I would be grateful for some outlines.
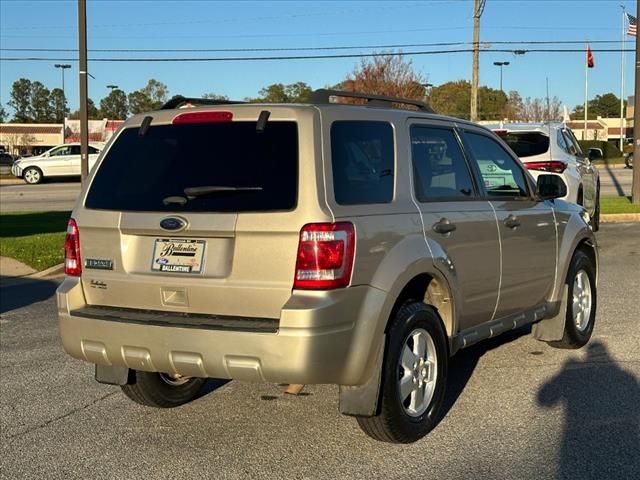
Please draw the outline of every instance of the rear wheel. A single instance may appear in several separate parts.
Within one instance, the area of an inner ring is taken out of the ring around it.
[[[633,168],[633,153],[631,153],[626,157],[625,162],[627,168]]]
[[[23,173],[23,177],[26,183],[31,184],[37,184],[41,182],[43,178],[42,172],[39,168],[35,167],[28,167]]]
[[[164,373],[136,371],[133,371],[134,379],[134,383],[121,386],[122,390],[126,396],[137,403],[147,406],[159,408],[173,408],[187,403],[194,399],[200,391],[206,380],[202,378],[193,378],[174,376]]]
[[[357,417],[358,424],[365,433],[376,440],[394,443],[410,443],[420,439],[436,426],[445,391],[448,362],[448,353],[446,335],[439,318],[433,308],[419,301],[402,306],[392,321],[388,334],[388,339],[383,370],[378,415],[371,417]]]
[[[551,346],[559,348],[577,349],[585,345],[589,340],[592,334],[595,322],[597,302],[597,295],[595,277],[595,266],[589,256],[581,250],[577,250],[573,256],[567,277],[568,294],[564,333],[562,340],[554,342],[549,342]]]

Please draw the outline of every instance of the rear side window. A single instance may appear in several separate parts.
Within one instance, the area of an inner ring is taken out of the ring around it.
[[[256,122],[238,122],[151,126],[145,135],[141,136],[138,128],[128,128],[121,133],[104,158],[91,185],[85,204],[86,208],[126,211],[162,211],[235,212],[292,210],[297,204],[298,135],[296,122],[270,121],[262,133],[256,132]]]
[[[412,126],[411,131],[412,158],[414,173],[414,186],[416,197],[419,201],[423,202],[435,199],[456,199],[472,197],[473,192],[473,185],[470,173],[460,147],[452,131],[447,129],[416,126]]]
[[[473,158],[477,164],[488,195],[506,197],[528,197],[529,195],[523,170],[518,164],[497,141],[485,135],[465,132],[465,138]]]
[[[496,132],[510,147],[518,157],[523,158],[543,154],[549,150],[549,137],[539,132]]]
[[[391,125],[385,122],[357,121],[339,121],[333,123],[331,127],[331,145],[333,180],[335,200],[338,204],[345,205],[384,203],[391,202],[393,197],[394,179],[394,148],[393,131]]]

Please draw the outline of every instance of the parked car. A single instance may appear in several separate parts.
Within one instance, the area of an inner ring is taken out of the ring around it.
[[[8,153],[4,152],[0,152],[0,166],[11,166],[13,162],[14,161],[13,156]]]
[[[450,357],[463,348],[531,323],[535,337],[561,348],[578,348],[589,342],[596,316],[597,247],[585,209],[561,200],[567,189],[560,176],[540,173],[536,182],[512,151],[492,131],[472,123],[431,113],[427,106],[413,100],[322,90],[313,93],[308,104],[224,104],[187,98],[170,101],[166,108],[129,118],[108,145],[83,188],[68,225],[65,247],[65,279],[57,290],[59,330],[64,349],[74,357],[95,364],[96,381],[119,386],[131,400],[150,407],[175,407],[195,399],[207,378],[295,384],[338,384],[340,412],[355,417],[363,432],[378,440],[404,443],[418,440],[435,427],[441,414]],[[365,98],[369,106],[330,103],[334,96]],[[415,105],[420,111],[392,109],[398,103]],[[181,101],[203,106],[178,110]]]
[[[529,123],[519,124],[506,124],[490,126],[507,144],[519,157],[525,166],[536,179],[541,173],[559,175],[567,185],[567,193],[564,199],[582,206],[587,210],[591,218],[590,222],[595,232],[599,229],[600,207],[599,195],[600,191],[600,183],[598,170],[592,163],[597,157],[590,158],[584,154],[573,133],[565,124],[555,122],[533,124]]]
[[[80,143],[69,143],[53,147],[40,155],[17,159],[12,165],[11,172],[15,177],[24,179],[27,184],[37,184],[43,181],[43,179],[52,177],[75,176],[81,175],[81,168]],[[103,145],[97,144],[89,144],[89,169],[91,169],[95,163]]]

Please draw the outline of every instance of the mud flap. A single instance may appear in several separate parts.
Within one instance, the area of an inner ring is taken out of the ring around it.
[[[381,376],[386,340],[386,334],[380,343],[376,357],[376,361],[375,369],[369,380],[364,385],[350,386],[339,385],[339,409],[341,414],[353,416],[362,416],[369,417],[377,414],[381,380]]]
[[[560,307],[556,314],[552,317],[543,320],[533,325],[532,332],[533,336],[538,340],[547,342],[558,341],[562,340],[564,333],[567,309],[568,289],[568,285],[564,285]]]
[[[95,380],[100,383],[115,385],[125,385],[130,383],[129,379],[130,375],[130,369],[124,367],[108,366],[95,364]]]

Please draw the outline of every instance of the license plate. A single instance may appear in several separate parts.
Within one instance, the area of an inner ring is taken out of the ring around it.
[[[182,239],[169,239],[159,238],[155,240],[151,271],[174,273],[186,273],[197,274],[202,272],[204,252],[206,243],[204,240]]]

